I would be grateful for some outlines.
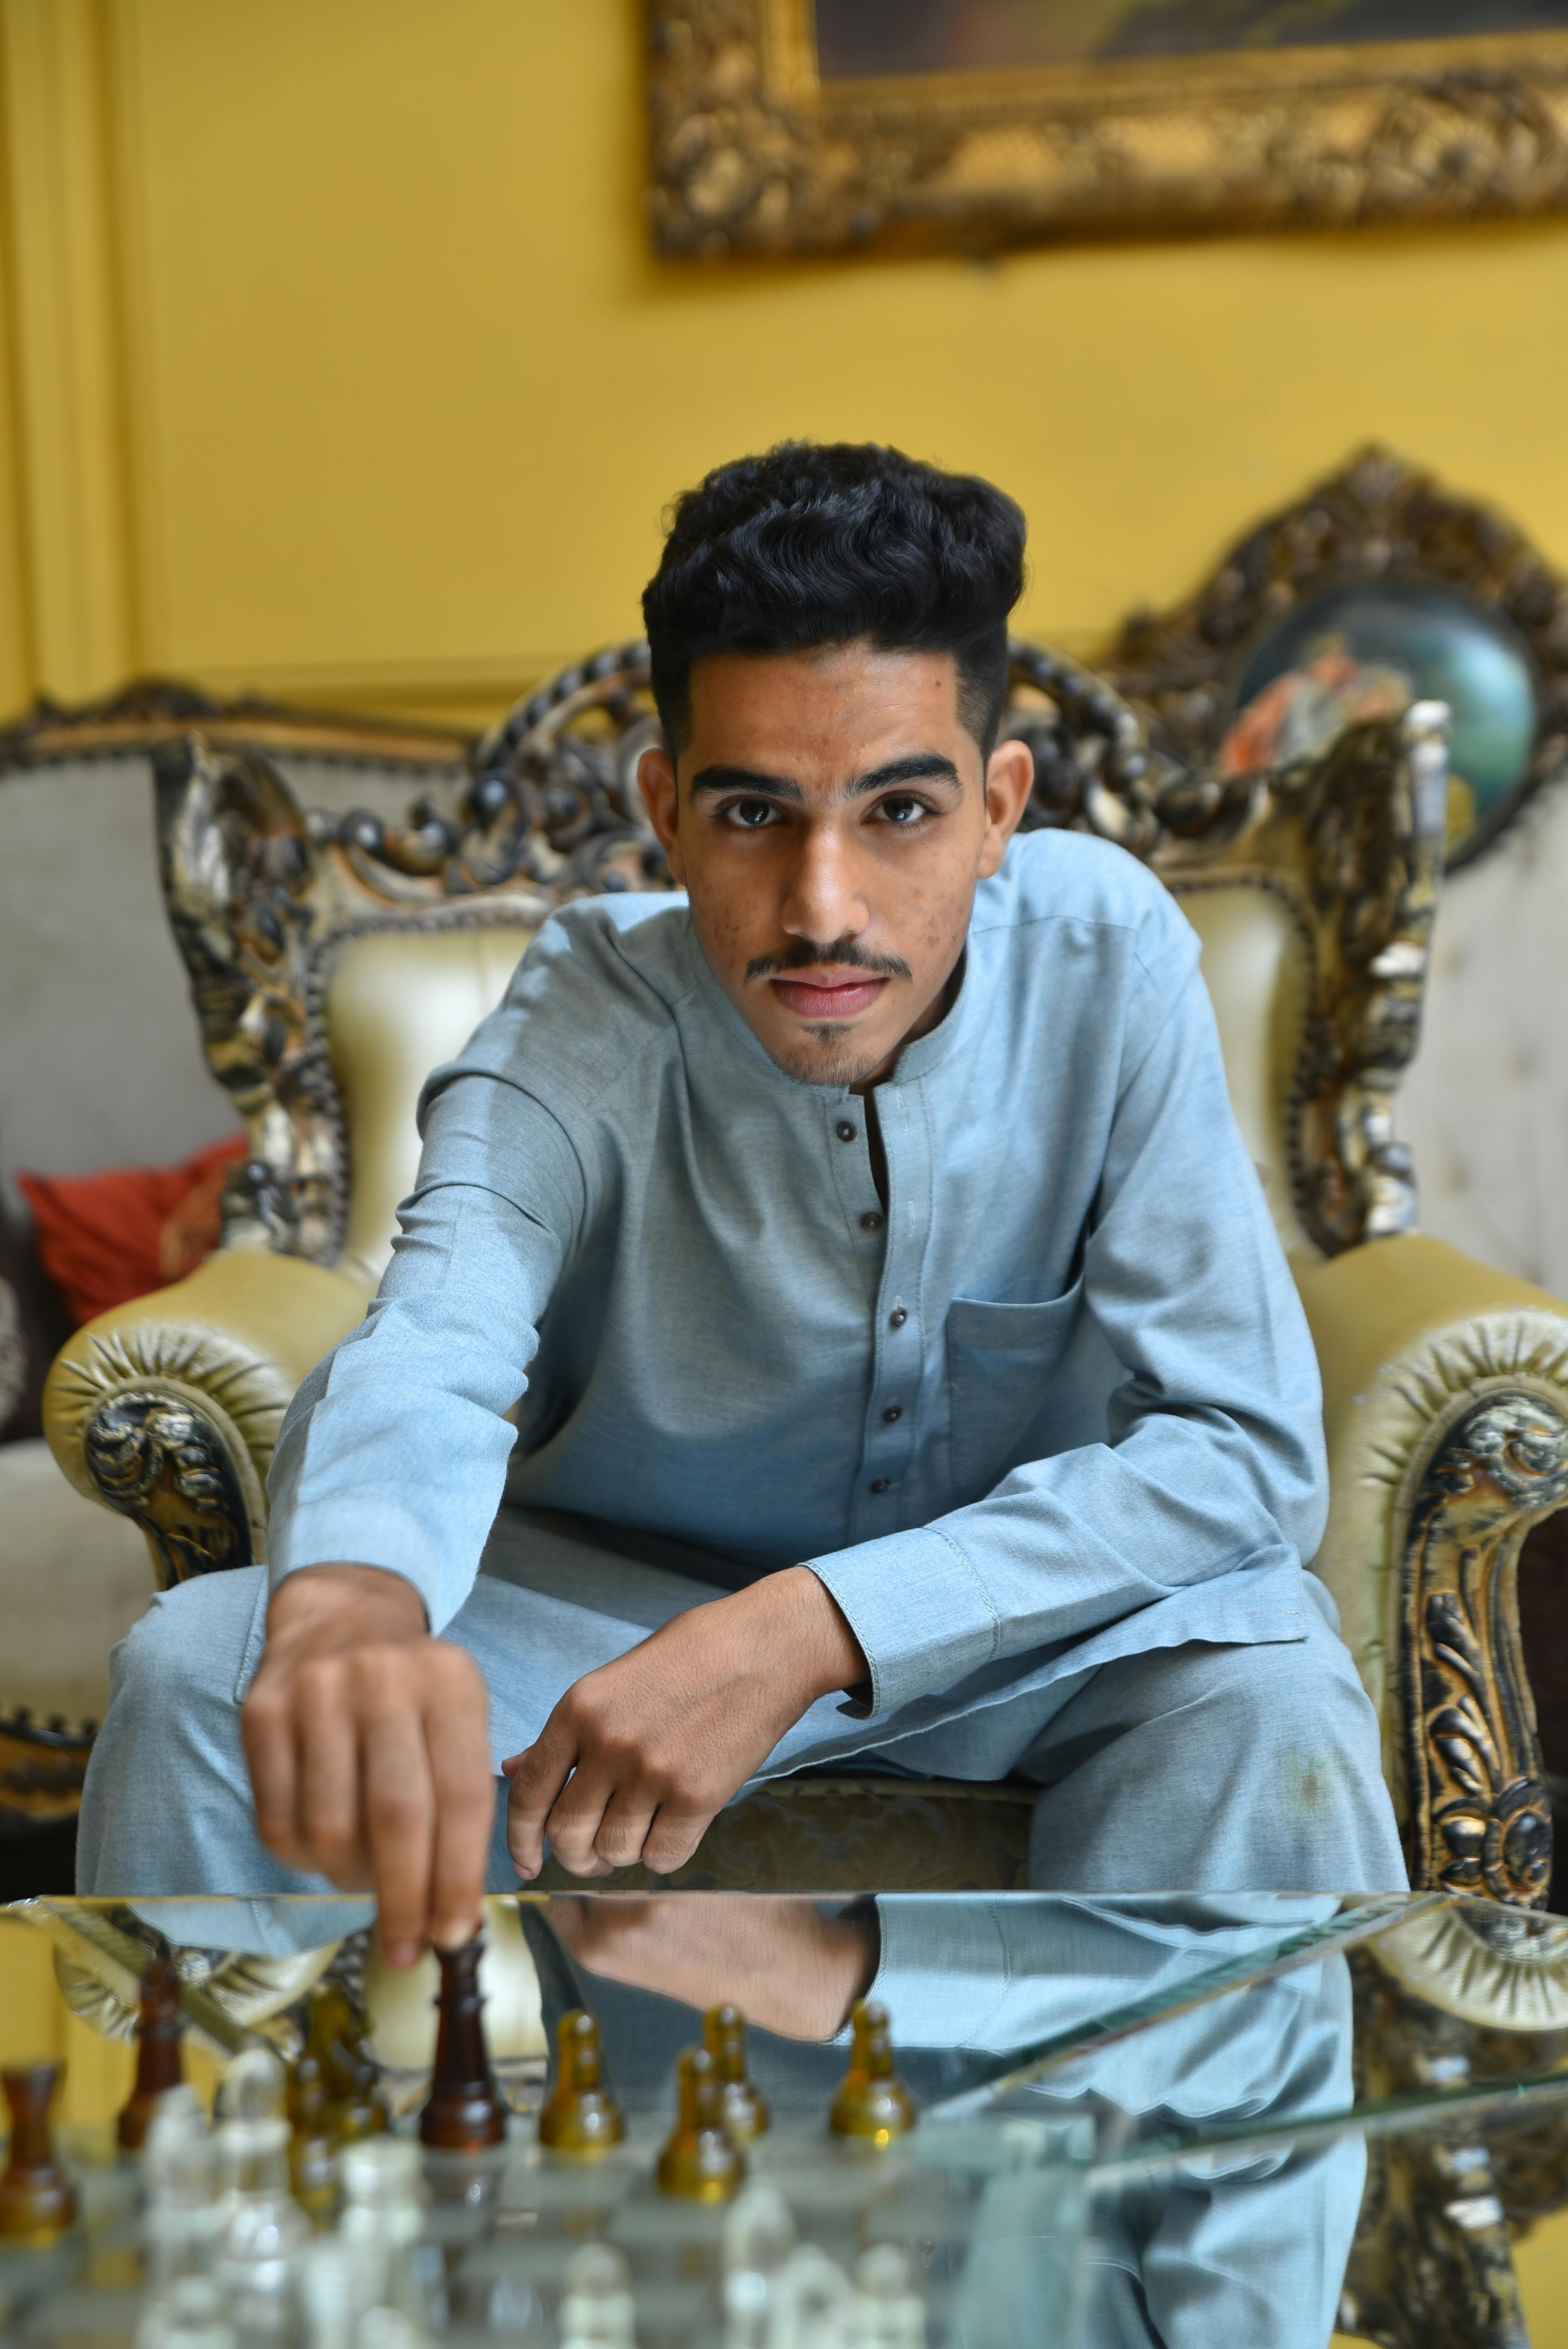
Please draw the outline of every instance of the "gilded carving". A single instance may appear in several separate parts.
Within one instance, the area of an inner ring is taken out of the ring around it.
[[[186,1401],[161,1392],[131,1388],[115,1394],[96,1410],[84,1433],[84,1455],[88,1473],[105,1501],[140,1526],[156,1552],[165,1588],[200,1574],[253,1564],[250,1516],[244,1493],[228,1447],[211,1419]]]
[[[1530,770],[1515,799],[1471,834],[1455,864],[1479,853],[1530,792],[1556,779],[1568,765],[1568,588],[1506,516],[1444,490],[1432,476],[1382,449],[1371,446],[1284,509],[1262,520],[1230,547],[1195,595],[1168,613],[1137,612],[1097,664],[1146,720],[1153,742],[1184,767],[1201,768],[1217,748],[1232,715],[1226,691],[1243,649],[1258,631],[1329,585],[1400,576],[1440,582],[1505,619],[1527,646],[1537,674],[1542,717]]]
[[[820,79],[810,0],[651,0],[648,215],[655,243],[666,254],[707,257],[881,247],[984,249],[1062,233],[1158,233],[1543,212],[1568,202],[1568,43],[1548,33],[1477,41],[1410,41],[1369,51],[1216,47],[1215,54],[839,82]]]
[[[1522,1907],[1543,1907],[1549,1891],[1552,1862],[1551,1810],[1542,1779],[1535,1714],[1518,1628],[1516,1580],[1519,1547],[1530,1525],[1568,1500],[1568,1421],[1555,1403],[1537,1392],[1501,1389],[1469,1407],[1445,1434],[1423,1475],[1409,1515],[1402,1573],[1400,1632],[1411,1879]]]
[[[1473,2117],[1459,2116],[1452,2122],[1367,2136],[1367,2178],[1338,2313],[1338,2331],[1402,2349],[1522,2349],[1528,2338],[1511,2255],[1506,2166],[1516,2132],[1482,2130]],[[1476,2077],[1474,2034],[1468,2025],[1410,1997],[1387,1974],[1373,1949],[1350,1953],[1356,1996],[1357,2101],[1374,2106],[1401,2095],[1464,2087]],[[1563,2121],[1553,2118],[1540,2126],[1562,2142]]]

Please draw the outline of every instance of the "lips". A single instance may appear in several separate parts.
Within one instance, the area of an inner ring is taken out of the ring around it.
[[[845,1019],[864,1011],[874,1003],[888,982],[878,976],[829,983],[801,978],[774,978],[770,983],[784,1007],[804,1019],[818,1020]]]

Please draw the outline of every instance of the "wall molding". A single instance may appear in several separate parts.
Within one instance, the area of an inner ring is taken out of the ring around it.
[[[66,699],[98,691],[135,669],[139,648],[130,512],[125,367],[114,213],[113,135],[108,25],[99,0],[0,0],[0,25],[20,502],[24,524],[24,570],[35,684]]]

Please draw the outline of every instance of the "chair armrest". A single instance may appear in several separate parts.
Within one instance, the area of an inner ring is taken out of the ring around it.
[[[264,1557],[264,1481],[284,1412],[300,1381],[329,1348],[361,1319],[372,1292],[367,1285],[303,1258],[238,1247],[218,1254],[183,1281],[103,1315],[73,1334],[53,1364],[44,1395],[45,1432],[63,1473],[81,1493],[135,1518],[147,1536],[161,1587],[200,1572],[258,1562]]]
[[[1331,1495],[1328,1526],[1315,1568],[1338,1600],[1345,1634],[1383,1724],[1386,1765],[1407,1839],[1413,1880],[1535,1906],[1546,1897],[1552,1840],[1533,1710],[1518,1630],[1515,1569],[1527,1528],[1568,1500],[1568,1305],[1421,1234],[1372,1242],[1296,1273],[1323,1374]]]

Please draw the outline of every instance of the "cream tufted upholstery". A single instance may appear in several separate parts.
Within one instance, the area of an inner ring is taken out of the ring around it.
[[[458,1053],[480,1020],[500,1002],[531,932],[521,926],[418,934],[391,931],[351,938],[338,951],[328,984],[325,1012],[328,1043],[344,1105],[353,1182],[339,1272],[373,1288],[390,1257],[397,1204],[413,1189],[420,1151],[415,1114],[420,1087],[429,1071]]]

